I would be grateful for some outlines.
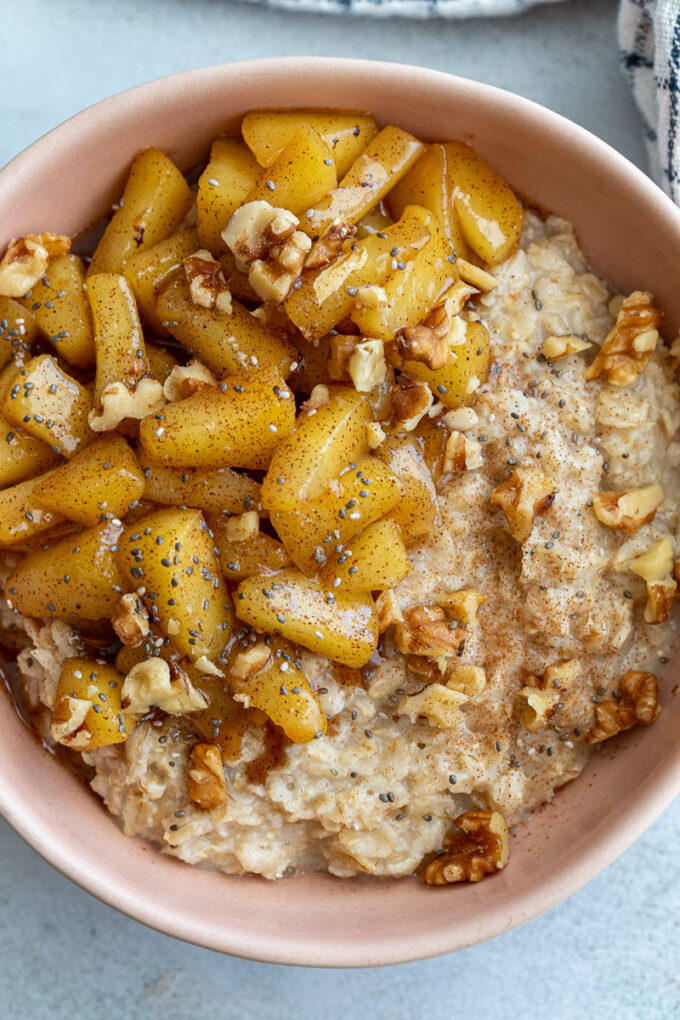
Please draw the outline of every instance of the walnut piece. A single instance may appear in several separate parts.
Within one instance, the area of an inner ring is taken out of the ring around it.
[[[525,685],[520,693],[522,699],[526,706],[521,718],[526,729],[533,733],[538,731],[545,725],[564,695],[581,673],[582,665],[578,659],[570,659],[547,667],[542,676],[529,675],[525,681]]]
[[[348,365],[348,372],[356,390],[363,393],[368,393],[385,380],[386,366],[383,341],[379,339],[361,339],[349,356]]]
[[[443,415],[441,420],[445,426],[453,431],[457,431],[464,432],[476,427],[479,423],[479,417],[473,408],[469,407],[462,407],[450,410]]]
[[[131,647],[137,647],[142,644],[149,631],[149,618],[148,613],[140,598],[134,594],[127,594],[120,597],[112,617],[112,624],[115,632],[124,645]]]
[[[186,366],[175,365],[163,385],[163,392],[168,401],[183,400],[207,386],[214,386],[218,382],[208,368],[196,359],[192,359]]]
[[[471,665],[463,665],[454,667],[447,681],[447,686],[452,689],[460,692],[470,699],[478,697],[484,690],[486,686],[486,674],[484,668]]]
[[[551,478],[532,468],[517,467],[507,479],[493,490],[490,497],[490,503],[502,509],[512,535],[519,543],[527,540],[533,528],[534,517],[545,514],[552,507],[557,491],[556,484]]]
[[[208,743],[198,743],[193,746],[191,752],[191,762],[188,773],[187,786],[189,796],[196,805],[203,810],[210,810],[225,804],[227,800],[227,784],[219,745]]]
[[[226,314],[231,314],[232,309],[231,292],[224,276],[221,265],[207,249],[201,249],[183,260],[183,265],[190,288],[191,298],[194,304]]]
[[[396,428],[412,431],[432,406],[434,399],[429,386],[423,382],[414,382],[406,376],[402,375],[397,386],[393,390],[392,422]]]
[[[348,221],[338,220],[332,224],[331,228],[324,237],[313,244],[305,260],[304,269],[316,269],[325,266],[339,254],[345,240],[356,235],[357,227]]]
[[[412,609],[406,613],[403,622],[398,622],[395,627],[394,638],[397,649],[403,653],[428,656],[445,656],[450,657],[458,653],[463,646],[465,638],[464,629],[455,626],[447,621],[444,610],[438,606],[421,606]]]
[[[677,592],[677,584],[674,578],[669,576],[658,582],[646,584],[648,598],[644,612],[644,620],[649,624],[658,624],[664,622],[669,618],[674,600]]]
[[[649,585],[660,582],[671,576],[673,571],[673,544],[671,538],[667,536],[658,540],[644,553],[624,563],[625,567],[645,580]]]
[[[475,265],[460,257],[457,257],[455,265],[457,270],[462,280],[467,284],[471,285],[479,291],[486,292],[494,289],[499,286],[499,282],[497,278],[485,270]]]
[[[625,386],[633,383],[650,361],[656,347],[663,315],[652,303],[652,295],[644,291],[633,291],[622,303],[614,326],[603,343],[595,359],[585,373],[585,378],[590,381],[604,375],[608,383],[617,386]]]
[[[386,438],[386,434],[379,422],[370,422],[366,424],[365,429],[366,439],[370,450],[377,449],[383,442]]]
[[[587,743],[599,743],[638,724],[649,725],[654,722],[660,711],[658,700],[658,683],[655,675],[647,672],[631,671],[625,674],[619,684],[618,699],[603,702],[595,707],[595,725],[586,737]]]
[[[239,680],[247,680],[262,672],[271,662],[271,651],[264,641],[260,640],[246,650],[238,653],[230,664],[230,673]]]
[[[407,716],[413,724],[420,717],[425,717],[431,726],[440,729],[455,729],[464,721],[460,708],[468,699],[467,695],[448,686],[437,682],[428,684],[419,694],[406,696],[397,704],[396,709],[397,714]]]
[[[404,618],[398,602],[392,590],[386,590],[379,595],[375,603],[379,622],[379,632],[384,633],[391,625],[403,622]]]
[[[70,251],[71,241],[70,237],[49,233],[43,233],[39,235],[27,235],[22,238],[11,240],[0,264],[0,295],[14,298],[23,297],[38,281],[45,273],[51,259]]]
[[[251,510],[238,515],[233,515],[227,519],[225,526],[225,535],[230,542],[246,542],[253,541],[259,535],[259,516],[257,510]]]
[[[194,687],[187,673],[178,664],[168,663],[157,657],[153,657],[137,664],[130,670],[125,679],[122,690],[122,708],[131,713],[144,713],[154,706],[169,714],[176,715],[202,710],[208,707],[208,702],[204,695]]]
[[[461,432],[452,431],[448,437],[444,453],[443,473],[458,472],[469,470],[477,470],[483,466],[482,445],[477,441],[466,436]]]
[[[58,743],[76,750],[86,749],[93,736],[84,724],[86,716],[92,708],[92,704],[90,700],[71,697],[65,697],[54,707],[51,718],[50,727],[51,737]]]
[[[473,627],[477,621],[477,609],[489,600],[473,589],[460,589],[456,591],[440,593],[435,599],[438,605],[447,611],[451,617]]]
[[[447,364],[450,356],[448,338],[450,327],[450,319],[443,304],[431,311],[422,324],[400,330],[395,336],[394,348],[400,359],[421,362],[433,370],[441,369]]]
[[[576,353],[579,353],[591,347],[591,342],[585,340],[581,337],[575,334],[565,334],[561,335],[552,335],[546,338],[542,345],[541,352],[548,361],[552,362]]]
[[[477,882],[487,875],[503,869],[509,860],[509,843],[507,826],[504,818],[498,811],[468,811],[453,820],[458,829],[445,838],[443,851],[427,865],[423,873],[424,881],[430,885],[445,885],[462,881]]]
[[[656,511],[665,499],[660,485],[654,484],[620,493],[609,491],[598,492],[593,498],[593,508],[598,520],[609,527],[628,532],[635,532],[654,518]]]
[[[311,248],[311,240],[305,233],[296,229],[299,224],[298,218],[283,208],[273,207],[265,201],[254,201],[241,206],[234,212],[222,233],[222,238],[234,255],[237,267],[241,272],[247,272],[250,286],[262,300],[281,303],[301,274],[305,260]]]
[[[163,387],[157,380],[149,376],[143,376],[132,391],[121,381],[111,383],[105,387],[101,394],[100,407],[91,409],[88,415],[88,422],[93,431],[98,432],[113,430],[125,419],[141,419],[150,414],[160,411],[166,402]]]

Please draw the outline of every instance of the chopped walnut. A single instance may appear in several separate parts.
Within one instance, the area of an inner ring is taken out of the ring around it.
[[[445,293],[443,299],[443,304],[447,314],[452,321],[454,317],[459,316],[468,300],[480,292],[478,288],[460,279],[449,288]]]
[[[557,491],[556,484],[552,479],[535,469],[517,467],[507,479],[493,490],[490,497],[490,503],[502,509],[512,535],[519,542],[524,542],[530,535],[533,528],[534,517],[545,514],[552,507]]]
[[[607,526],[627,532],[635,532],[653,519],[657,510],[664,500],[663,490],[660,485],[655,484],[621,493],[606,490],[593,496],[593,509],[598,519]]]
[[[565,334],[561,335],[552,335],[546,338],[542,345],[541,352],[547,360],[552,362],[576,353],[579,353],[591,347],[591,342],[585,340],[581,337],[575,334]]]
[[[241,206],[234,212],[222,234],[222,238],[234,255],[237,267],[240,271],[248,273],[249,284],[262,300],[281,303],[302,271],[305,259],[311,248],[311,240],[305,233],[296,229],[299,224],[298,218],[285,209],[273,207],[265,201],[254,201]]]
[[[357,289],[355,304],[356,310],[369,309],[373,310],[387,307],[388,303],[388,299],[387,294],[384,288],[376,285],[367,285]]]
[[[105,387],[101,394],[100,407],[91,409],[88,415],[88,422],[93,431],[98,432],[113,430],[125,419],[141,419],[162,409],[166,402],[163,387],[158,381],[149,376],[142,376],[133,392],[122,382],[114,382]]]
[[[671,576],[673,569],[673,544],[670,537],[665,537],[655,542],[646,552],[626,562],[625,567],[642,578],[649,584],[658,583]]]
[[[444,305],[440,305],[431,311],[422,324],[400,330],[395,336],[395,351],[402,360],[421,362],[431,369],[436,370],[445,367],[450,357],[448,338],[451,322]]]
[[[30,235],[17,239],[12,239],[0,263],[0,295],[15,298],[23,297],[39,280],[45,273],[51,260],[59,255],[70,252],[71,239],[65,236],[49,233],[43,233],[39,235]]]
[[[410,610],[405,615],[403,622],[398,622],[395,627],[394,638],[397,649],[405,654],[411,654],[429,656],[453,656],[462,648],[465,638],[464,629],[455,626],[447,621],[444,610],[438,606],[421,606]]]
[[[409,672],[419,679],[431,683],[442,681],[446,675],[448,660],[441,656],[437,658],[419,655],[410,655],[407,662]]]
[[[547,667],[542,676],[531,675],[526,678],[525,685],[520,693],[527,707],[520,718],[528,731],[536,732],[545,725],[564,695],[581,673],[582,667],[579,660],[572,659]]]
[[[434,402],[432,392],[426,383],[413,381],[402,374],[398,385],[393,389],[393,399],[392,418],[394,426],[408,431],[413,430],[428,411]]]
[[[50,725],[51,737],[58,743],[76,750],[82,750],[87,748],[92,737],[92,733],[85,725],[85,719],[93,706],[90,700],[71,697],[65,697],[59,701],[53,710]]]
[[[479,417],[473,408],[467,407],[460,407],[446,412],[441,419],[445,426],[453,431],[457,431],[464,432],[476,427],[479,423]]]
[[[183,265],[190,288],[191,298],[194,304],[226,314],[231,314],[232,309],[231,292],[225,279],[222,267],[209,251],[202,249],[191,256],[183,260]]]
[[[477,441],[469,438],[461,432],[452,431],[448,437],[444,453],[443,473],[477,470],[483,466],[482,445]]]
[[[520,693],[521,699],[526,706],[521,716],[522,722],[528,731],[533,733],[539,730],[547,724],[550,715],[554,712],[561,697],[560,692],[556,690],[543,690],[530,686],[524,686]]]
[[[497,278],[483,269],[475,265],[460,257],[458,257],[455,264],[461,279],[466,283],[471,285],[479,291],[486,292],[494,289],[499,286],[499,282]]]
[[[396,707],[397,714],[407,716],[413,724],[420,717],[425,717],[432,727],[443,729],[450,729],[458,727],[463,722],[463,716],[460,710],[462,704],[469,700],[466,695],[440,683],[431,683],[417,694],[403,697]]]
[[[259,535],[259,516],[256,510],[250,510],[238,515],[234,515],[228,518],[225,525],[225,532],[227,539],[231,542],[246,542],[253,541]]]
[[[360,392],[367,393],[385,380],[386,366],[383,341],[379,339],[362,339],[355,347],[349,358],[348,365],[348,372],[356,390]]]
[[[599,743],[638,724],[649,725],[657,718],[660,708],[658,701],[658,683],[655,675],[647,672],[630,671],[625,674],[619,683],[618,698],[603,702],[595,707],[595,725],[586,737],[587,743]]]
[[[382,444],[386,437],[386,433],[382,427],[378,422],[368,422],[365,427],[366,439],[370,450],[375,450]]]
[[[244,651],[237,654],[230,665],[230,673],[239,680],[247,680],[263,671],[269,664],[271,660],[271,653],[269,648],[262,639]]]
[[[219,745],[207,743],[197,743],[191,749],[191,763],[188,774],[187,783],[188,794],[192,801],[203,810],[210,810],[225,804],[227,800],[227,784]]]
[[[653,583],[646,583],[648,597],[644,612],[644,620],[649,624],[659,624],[666,621],[669,617],[677,591],[677,583],[673,577],[668,576],[661,581]]]
[[[468,625],[474,626],[477,621],[477,609],[489,600],[473,589],[460,589],[456,591],[440,593],[435,599],[438,605],[447,611],[450,616]]]
[[[122,690],[122,708],[134,714],[146,712],[154,705],[169,714],[176,715],[202,710],[208,707],[208,702],[203,694],[194,687],[188,675],[179,665],[154,657],[139,663],[132,667],[125,679]]]
[[[349,361],[361,338],[355,334],[344,334],[338,332],[331,336],[329,345],[328,374],[332,380],[349,380]]]
[[[376,601],[376,609],[378,614],[379,626],[379,632],[384,633],[391,625],[403,622],[404,618],[398,602],[392,590],[386,590],[379,595]]]
[[[484,690],[486,686],[486,674],[484,668],[471,665],[463,665],[454,667],[447,681],[447,686],[452,689],[460,692],[470,699],[478,697]]]
[[[207,386],[214,386],[218,382],[208,368],[196,359],[192,359],[186,366],[175,365],[163,385],[163,392],[168,401],[183,400]]]
[[[504,818],[498,811],[468,811],[453,820],[458,829],[445,838],[443,851],[427,865],[423,873],[424,882],[431,885],[445,885],[462,881],[477,882],[487,875],[503,869],[509,860],[509,842],[507,825]]]
[[[652,294],[642,291],[634,291],[622,303],[614,326],[603,343],[595,359],[586,372],[585,377],[589,381],[603,375],[610,384],[618,386],[630,385],[646,367],[655,350],[663,315],[652,303]]]
[[[127,594],[120,597],[112,618],[113,628],[120,640],[128,647],[136,647],[142,644],[149,631],[149,619],[148,614],[140,598],[134,594]]]
[[[301,411],[308,413],[318,410],[321,407],[327,405],[330,401],[330,392],[328,387],[323,384],[317,384],[312,390],[307,400],[302,403],[301,407]]]
[[[325,236],[313,244],[305,260],[304,269],[316,269],[325,266],[339,254],[345,240],[356,235],[357,229],[355,225],[347,221],[337,220],[331,227]]]

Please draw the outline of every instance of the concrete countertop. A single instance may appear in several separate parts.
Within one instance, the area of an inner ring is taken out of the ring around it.
[[[0,1015],[18,1018],[150,1018],[225,1017],[231,1020],[318,1020],[498,1018],[544,1016],[554,1020],[645,1020],[680,1017],[680,886],[675,871],[680,837],[680,803],[676,803],[620,860],[569,901],[522,928],[487,944],[436,960],[366,971],[308,971],[237,960],[185,945],[148,930],[99,903],[49,867],[0,821]],[[270,11],[258,5],[215,0],[110,0],[106,4],[87,0],[16,0],[2,8],[3,76],[0,165],[39,135],[91,102],[151,78],[202,65],[262,56],[309,54],[356,56],[415,63],[480,79],[535,99],[589,128],[644,168],[646,164],[639,119],[616,62],[614,0],[578,0],[536,9],[518,18],[461,22],[356,19]]]

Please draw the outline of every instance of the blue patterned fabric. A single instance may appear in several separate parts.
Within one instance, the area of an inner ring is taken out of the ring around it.
[[[653,176],[675,202],[680,201],[680,0],[622,0],[619,16],[620,59],[645,123],[645,133]]]
[[[478,16],[518,14],[539,3],[555,3],[561,0],[251,0],[251,2],[265,3],[269,6],[291,10],[333,13],[348,13],[375,16],[404,16],[414,18],[442,17],[447,18],[466,18]]]

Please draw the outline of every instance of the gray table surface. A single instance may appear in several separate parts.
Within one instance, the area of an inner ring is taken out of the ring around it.
[[[680,1017],[680,885],[676,873],[680,835],[680,803],[676,803],[631,850],[581,892],[543,917],[492,942],[437,960],[364,971],[305,971],[226,958],[152,932],[99,903],[51,869],[0,821],[0,1017],[61,1019],[77,1014],[89,1018],[183,1018],[191,1016],[286,1020],[376,1018],[446,1020],[470,1016],[487,1018],[534,1017],[634,1020]],[[94,101],[151,78],[202,65],[262,56],[312,54],[356,56],[416,63],[487,81],[533,98],[583,124],[644,168],[645,158],[638,117],[616,63],[614,0],[579,0],[535,10],[519,18],[458,23],[352,19],[267,11],[262,7],[219,0],[59,0],[5,0],[0,5],[3,86],[0,102],[0,166],[47,129]]]

